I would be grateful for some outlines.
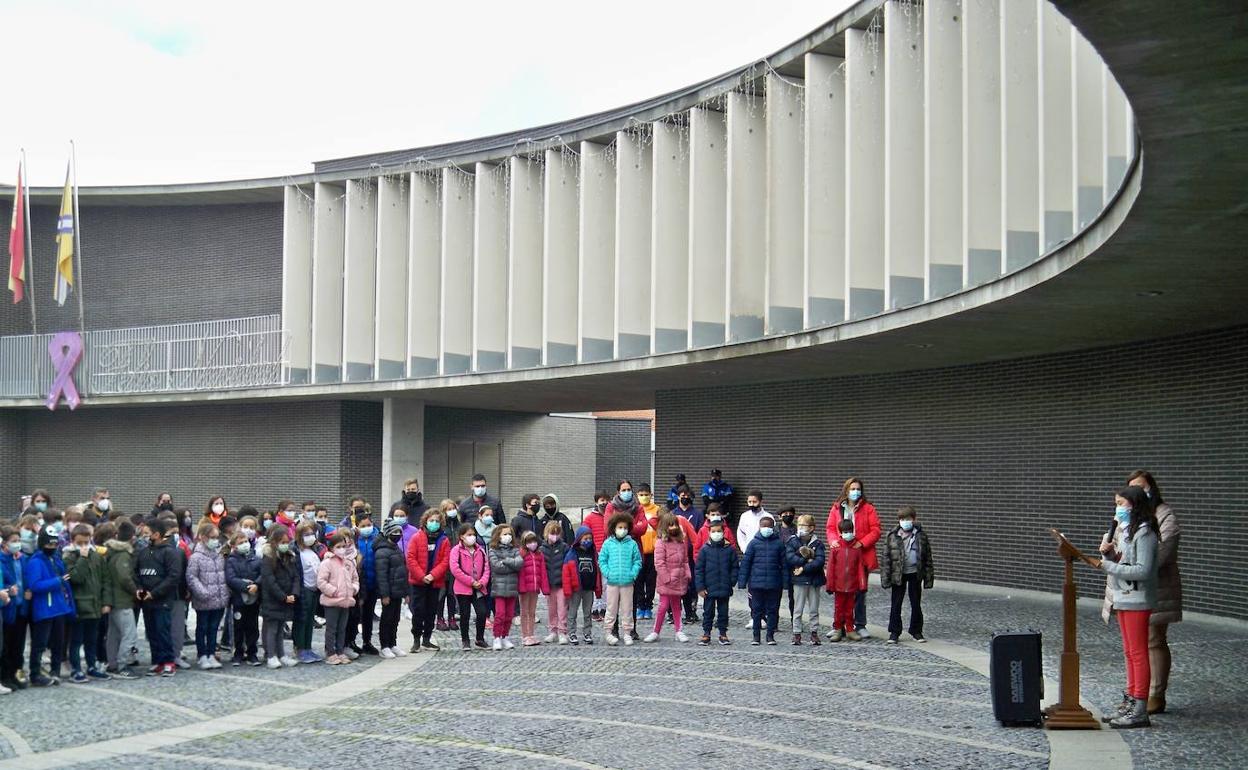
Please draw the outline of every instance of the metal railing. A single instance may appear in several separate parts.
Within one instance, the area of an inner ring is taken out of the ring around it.
[[[82,395],[102,395],[219,390],[285,385],[288,380],[286,355],[288,336],[282,329],[279,314],[234,319],[86,332],[84,336],[84,355],[73,376]],[[0,337],[0,398],[44,397],[57,374],[47,351],[52,334]]]

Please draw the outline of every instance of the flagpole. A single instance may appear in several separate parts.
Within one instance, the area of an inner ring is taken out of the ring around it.
[[[26,253],[25,257],[27,281],[24,289],[29,298],[33,334],[38,335],[37,314],[33,284],[34,279],[33,250],[33,233],[31,225],[29,186],[24,147],[21,151],[21,179],[24,207]]]
[[[82,225],[80,216],[77,177],[76,150],[73,140],[71,140],[71,160],[72,168],[74,236],[75,242],[75,254],[78,270],[78,284],[77,289],[79,312],[80,329],[85,338],[86,331],[85,327],[84,294],[82,262],[81,229]]]

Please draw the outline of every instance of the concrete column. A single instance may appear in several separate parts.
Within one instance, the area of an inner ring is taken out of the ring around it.
[[[700,347],[723,344],[725,337],[725,295],[727,207],[726,200],[726,126],[724,114],[700,106],[689,110],[690,136],[689,232],[688,316],[689,347]]]
[[[1124,179],[1133,144],[1130,134],[1130,111],[1124,92],[1107,67],[1102,66],[1104,105],[1104,129],[1105,189],[1104,203],[1106,204],[1118,189]]]
[[[613,278],[615,319],[615,351],[618,358],[645,356],[651,352],[652,318],[652,302],[663,301],[663,291],[653,289],[651,280],[652,200],[652,147],[639,133],[622,131],[616,133],[615,196],[615,273]]]
[[[922,19],[913,7],[891,2],[884,5],[884,22],[889,42],[884,51],[885,105],[885,231],[884,256],[886,268],[885,307],[891,310],[917,304],[924,300],[924,186],[916,182],[922,178],[924,166],[924,81]]]
[[[546,366],[577,363],[579,331],[578,326],[578,200],[576,155],[549,149],[545,156],[543,266],[543,336]]]
[[[508,229],[505,166],[476,163],[474,185],[474,252],[471,295],[474,371],[503,370],[506,366],[508,253],[507,234]]]
[[[472,366],[472,344],[474,303],[472,281],[473,273],[474,213],[473,199],[474,181],[472,175],[452,168],[444,168],[442,175],[441,295],[441,374],[457,374],[469,372]]]
[[[766,205],[767,253],[766,276],[766,333],[777,334],[799,331],[804,324],[805,286],[804,234],[804,152],[802,82],[792,82],[773,73],[766,77]]]
[[[344,232],[345,228],[345,188],[339,184],[316,183],[315,190],[312,297],[312,337],[313,381],[319,383],[341,382],[342,373],[343,313]]]
[[[408,319],[407,342],[408,377],[434,376],[439,372],[441,328],[440,300],[441,294],[441,177],[437,174],[413,172],[410,176],[410,218],[408,232],[408,280],[407,287]]]
[[[374,510],[382,510],[383,516],[391,501],[399,498],[403,482],[409,478],[417,478],[425,489],[424,436],[424,401],[402,398],[385,398],[383,402],[381,489],[383,499],[376,502]]]
[[[928,0],[923,11],[924,37],[923,47],[924,61],[924,250],[927,281],[925,298],[935,299],[961,291],[964,282],[963,203],[962,113],[961,0]]]
[[[614,149],[596,142],[581,142],[579,221],[578,235],[579,277],[577,292],[579,339],[578,360],[582,362],[609,360],[615,357],[615,251],[616,177]]]
[[[724,306],[729,342],[763,337],[766,299],[766,262],[767,240],[766,217],[766,125],[763,100],[743,93],[730,92],[727,103],[727,133],[728,155],[727,180],[727,267]]]
[[[542,365],[543,280],[542,265],[542,164],[537,161],[513,156],[510,160],[510,174],[508,304],[508,347],[510,368],[528,368]]]
[[[1001,181],[1000,12],[997,0],[965,0],[963,11],[962,69],[963,83],[963,223],[966,248],[964,276],[968,287],[998,278],[1003,271]]]
[[[1074,224],[1073,141],[1073,109],[1071,83],[1071,25],[1047,0],[1035,0],[1042,7],[1041,40],[1041,154],[1040,177],[1042,193],[1042,251],[1046,253],[1072,237]]]
[[[865,31],[850,28],[845,34],[846,58],[846,202],[846,285],[848,289],[848,319],[856,319],[884,312],[885,265],[884,260],[884,169],[880,160],[884,155],[884,35],[877,30]]]
[[[409,228],[410,222],[409,199],[410,188],[408,178],[401,177],[379,177],[377,208],[377,279],[376,283],[375,370],[378,379],[403,379],[406,373],[406,335],[408,327],[407,305]]]
[[[365,381],[374,379],[377,273],[377,191],[375,181],[371,179],[347,181],[345,244],[344,299],[338,310],[343,316],[343,369],[345,381]]]
[[[686,349],[689,339],[689,313],[682,300],[687,303],[689,294],[687,286],[689,280],[690,176],[688,135],[675,123],[661,122],[653,125],[653,172],[651,202],[651,274],[653,286],[671,287],[669,292],[651,291],[650,298],[653,330],[651,351],[656,354]]]
[[[845,74],[843,58],[808,52],[805,56],[806,90],[804,140],[805,192],[804,199],[805,327],[815,327],[843,321],[846,317],[845,202],[846,189],[845,176]]]
[[[1005,272],[1013,272],[1035,261],[1040,255],[1041,206],[1039,181],[1042,150],[1041,138],[1040,46],[1041,6],[1032,2],[1005,2],[1000,7],[1001,67],[1000,75],[1001,93],[1002,189],[1003,193],[1002,236],[1005,252]]]
[[[284,189],[282,289],[282,326],[288,336],[287,347],[287,374],[290,384],[305,384],[310,382],[312,365],[311,344],[312,309],[313,240],[314,236],[313,203],[308,193],[292,185]]]

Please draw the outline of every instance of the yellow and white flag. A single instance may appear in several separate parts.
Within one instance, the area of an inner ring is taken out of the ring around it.
[[[75,229],[76,225],[74,217],[73,195],[70,170],[67,166],[67,173],[57,226],[57,255],[54,297],[59,306],[63,306],[74,286],[74,272],[73,268]]]

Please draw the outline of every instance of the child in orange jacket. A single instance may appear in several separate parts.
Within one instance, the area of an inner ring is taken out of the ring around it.
[[[827,571],[826,591],[835,594],[833,632],[830,640],[837,643],[846,637],[849,641],[858,641],[863,637],[855,630],[854,607],[858,592],[867,588],[863,550],[850,547],[828,548],[826,557]],[[853,521],[843,519],[837,526],[839,536],[845,545],[850,545],[855,537]]]

